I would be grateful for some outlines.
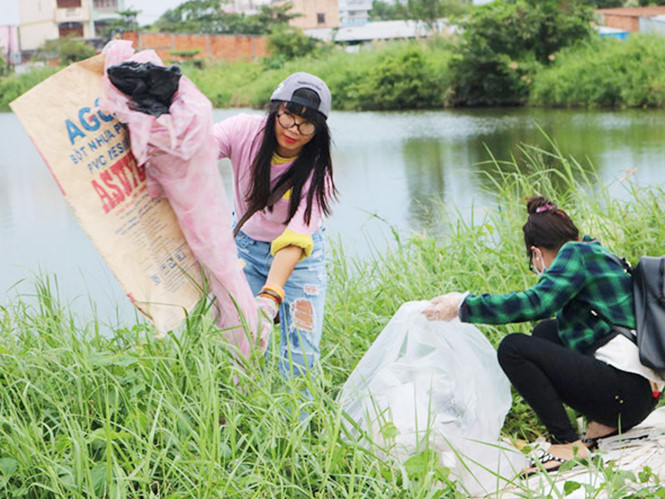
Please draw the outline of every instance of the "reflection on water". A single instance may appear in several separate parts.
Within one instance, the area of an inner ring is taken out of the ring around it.
[[[391,229],[403,235],[416,231],[437,231],[441,225],[441,206],[455,207],[463,216],[493,205],[491,179],[496,167],[489,163],[490,153],[499,161],[508,161],[514,156],[524,171],[528,171],[527,153],[534,154],[531,146],[551,151],[550,139],[564,155],[574,157],[605,184],[624,176],[626,170],[637,168],[636,182],[643,185],[662,183],[665,152],[665,112],[644,110],[615,112],[565,110],[483,109],[421,112],[360,113],[335,111],[329,119],[334,141],[333,157],[336,181],[341,195],[340,201],[327,225],[327,238],[342,242],[346,255],[363,257],[372,251],[381,251],[392,242]],[[134,318],[134,314],[117,283],[75,220],[52,177],[18,121],[11,113],[0,113],[0,281],[1,304],[13,294],[6,291],[16,282],[40,271],[55,273],[66,301],[76,301],[74,308],[90,315],[89,296],[98,305],[102,320]],[[214,117],[219,120],[239,112],[235,110],[217,110]],[[228,166],[222,161],[221,171],[227,185],[231,186]]]
[[[543,163],[558,166],[557,162],[536,150],[552,151],[555,147],[565,156],[574,158],[591,174],[607,184],[622,178],[628,170],[637,169],[636,182],[646,185],[662,182],[665,118],[664,111],[624,111],[620,112],[525,109],[483,109],[422,112],[380,113],[337,113],[331,123],[337,147],[335,153],[337,177],[345,198],[328,225],[347,241],[369,231],[374,242],[383,240],[374,226],[366,227],[368,216],[358,216],[360,209],[376,213],[402,231],[437,230],[442,214],[436,207],[443,202],[458,209],[463,216],[492,205],[493,178],[497,176],[492,157],[501,163],[515,159],[523,172],[530,172],[528,156],[537,156]]]
[[[434,228],[435,211],[431,208],[443,201],[442,195],[445,191],[445,179],[444,175],[446,158],[443,145],[439,140],[431,138],[420,139],[411,138],[403,141],[402,154],[404,166],[407,176],[407,186],[410,200],[409,209],[411,216],[409,221],[412,226],[421,226],[425,228]]]

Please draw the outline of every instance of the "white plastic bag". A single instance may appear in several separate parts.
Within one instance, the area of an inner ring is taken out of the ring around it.
[[[392,458],[399,464],[427,449],[437,451],[441,465],[451,469],[451,478],[457,479],[469,493],[490,492],[504,485],[498,477],[510,480],[525,466],[526,460],[520,452],[499,441],[500,432],[506,415],[511,406],[510,383],[499,366],[494,348],[476,327],[459,322],[428,321],[421,313],[429,302],[405,302],[360,361],[342,388],[339,399],[342,408],[361,430],[347,423],[348,430],[366,447],[373,449],[380,458]]]

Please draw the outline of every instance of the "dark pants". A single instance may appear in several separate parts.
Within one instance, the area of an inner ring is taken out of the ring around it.
[[[657,402],[653,397],[649,381],[639,375],[621,371],[588,355],[582,354],[565,347],[558,337],[556,320],[548,320],[537,324],[532,336],[521,334],[511,334],[504,338],[498,347],[498,359],[502,368],[518,392],[534,410],[551,435],[554,443],[571,443],[579,438],[578,431],[574,429],[564,408],[565,403],[591,420],[625,431],[639,423],[654,409]]]

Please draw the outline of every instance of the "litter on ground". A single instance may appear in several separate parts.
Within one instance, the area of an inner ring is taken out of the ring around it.
[[[616,485],[609,486],[607,481],[621,475],[619,482],[625,489],[622,495],[626,496],[648,487],[655,488],[660,483],[665,484],[665,407],[660,407],[639,425],[622,434],[598,440],[598,448],[591,453],[591,460],[583,464],[579,464],[571,469],[564,467],[560,470],[552,472],[540,472],[523,479],[516,478],[512,485],[486,497],[494,497],[502,499],[532,497],[566,497],[566,499],[578,499],[592,496],[600,499],[613,497],[617,497]]]

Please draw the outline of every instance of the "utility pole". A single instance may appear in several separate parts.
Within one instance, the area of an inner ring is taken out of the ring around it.
[[[94,13],[94,0],[89,0],[90,30],[91,35],[90,38],[95,38],[96,34],[95,32]]]

